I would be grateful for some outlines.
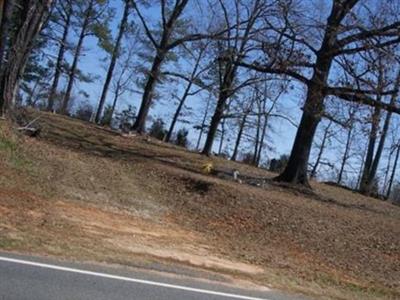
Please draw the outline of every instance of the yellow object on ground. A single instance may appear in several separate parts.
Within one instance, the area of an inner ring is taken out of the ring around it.
[[[214,168],[212,163],[211,162],[204,164],[202,167],[203,172],[207,174],[210,174],[213,170]]]

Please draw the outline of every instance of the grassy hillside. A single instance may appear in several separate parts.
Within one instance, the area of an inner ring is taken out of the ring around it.
[[[65,117],[43,113],[38,121],[43,130],[38,138],[29,138],[16,133],[8,123],[0,120],[0,249],[27,253],[46,254],[83,260],[93,260],[114,263],[150,265],[154,262],[193,266],[274,287],[313,295],[320,299],[400,299],[400,207],[356,194],[346,190],[313,182],[313,193],[293,187],[274,184],[270,179],[273,175],[263,170],[217,158],[207,158],[195,153],[145,137],[137,136],[123,136],[115,132]],[[218,172],[212,175],[203,174],[202,165],[210,162]],[[235,182],[228,174],[238,168],[244,183]],[[33,119],[37,113],[30,112],[29,118]]]

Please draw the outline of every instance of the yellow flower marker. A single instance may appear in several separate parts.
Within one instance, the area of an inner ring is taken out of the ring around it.
[[[207,163],[202,166],[203,173],[208,174],[209,174],[213,171],[214,167],[213,169],[213,164],[210,162]]]

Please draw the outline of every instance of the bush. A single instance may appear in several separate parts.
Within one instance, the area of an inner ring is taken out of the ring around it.
[[[241,155],[241,160],[240,158],[241,162],[242,162],[246,164],[252,165],[253,163],[253,158],[254,154],[251,152],[246,152]]]
[[[276,158],[270,160],[269,167],[269,171],[273,172],[280,173],[283,171],[287,164],[289,159],[289,155],[283,154],[285,155],[281,155],[279,158],[275,159]]]
[[[88,103],[83,103],[85,104],[80,105],[76,111],[74,115],[75,118],[85,121],[90,121],[94,111],[93,106]]]
[[[103,116],[101,120],[101,125],[106,126],[110,126],[112,123],[112,119],[113,115],[112,106],[110,105],[106,105]]]
[[[122,110],[120,113],[116,113],[116,123],[118,124],[118,128],[123,132],[129,132],[136,118],[136,109],[133,105],[129,105],[127,109]]]
[[[165,129],[165,125],[164,121],[160,118],[157,118],[153,123],[150,129],[149,134],[151,136],[157,139],[162,140],[163,140],[167,133],[167,130]]]
[[[179,146],[187,148],[188,146],[188,135],[189,131],[185,128],[179,129],[176,135],[175,144]]]

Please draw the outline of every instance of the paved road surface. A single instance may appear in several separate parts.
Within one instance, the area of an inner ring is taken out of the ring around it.
[[[300,298],[285,295],[270,291],[264,292],[239,289],[221,284],[175,276],[155,274],[151,272],[142,271],[134,272],[123,267],[117,268],[60,262],[41,258],[36,258],[0,253],[0,300],[7,300],[110,300],[143,299],[156,300],[161,299],[184,300],[215,300],[238,299],[257,300],[261,299],[268,300],[299,300]]]

